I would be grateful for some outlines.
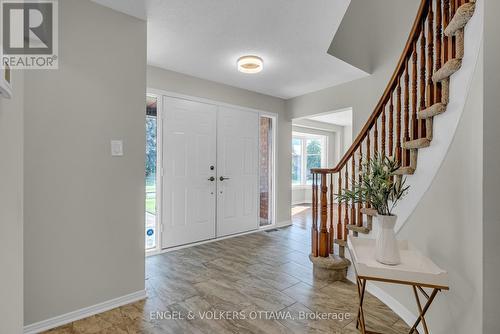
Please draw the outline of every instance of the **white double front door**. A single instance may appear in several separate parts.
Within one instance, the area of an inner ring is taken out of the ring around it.
[[[172,247],[256,229],[258,228],[258,211],[259,195],[258,172],[259,142],[259,115],[255,112],[164,96],[162,115],[162,156],[163,170],[162,193],[162,248]]]

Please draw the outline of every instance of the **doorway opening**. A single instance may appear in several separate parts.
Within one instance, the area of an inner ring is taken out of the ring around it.
[[[156,96],[148,95],[146,99],[146,121],[145,119],[146,135],[145,162],[145,247],[147,252],[158,248],[158,205],[157,180],[158,176],[157,172],[158,160],[158,106],[159,102]]]
[[[310,170],[312,168],[334,168],[352,144],[352,126],[353,122],[352,107],[320,114],[312,115],[292,120],[292,173],[291,177],[292,181],[292,223],[303,228],[308,228],[311,223],[310,214],[312,199],[312,191],[311,187],[312,181]]]

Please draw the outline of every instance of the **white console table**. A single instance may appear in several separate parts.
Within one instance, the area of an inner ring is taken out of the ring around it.
[[[441,269],[428,258],[423,255],[410,244],[406,241],[400,241],[399,245],[401,257],[401,264],[393,266],[385,265],[376,261],[375,256],[375,240],[371,239],[353,237],[349,236],[348,241],[348,247],[356,273],[359,298],[359,302],[357,322],[357,327],[362,333],[373,334],[380,334],[366,329],[363,307],[363,303],[367,281],[375,281],[412,286],[420,315],[410,330],[408,334],[418,333],[417,328],[421,321],[425,334],[429,333],[427,324],[425,319],[425,315],[436,296],[441,290],[449,290],[448,280],[448,276],[447,272]],[[422,305],[419,292],[427,299],[426,303]],[[431,293],[426,292],[425,288],[432,289]]]

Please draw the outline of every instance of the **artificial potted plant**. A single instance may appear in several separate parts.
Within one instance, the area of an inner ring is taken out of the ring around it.
[[[400,258],[399,249],[395,235],[394,227],[398,218],[393,212],[398,202],[407,194],[409,187],[405,185],[406,178],[396,175],[396,170],[400,168],[400,164],[391,158],[381,155],[363,163],[360,183],[353,179],[351,189],[344,189],[342,194],[337,194],[338,201],[348,204],[351,203],[361,203],[368,204],[378,212],[375,218],[379,225],[376,241],[376,260],[381,263],[391,265],[396,265],[400,263]]]

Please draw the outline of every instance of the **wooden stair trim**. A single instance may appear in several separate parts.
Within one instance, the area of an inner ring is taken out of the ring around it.
[[[455,57],[458,59],[463,59],[464,55],[465,48],[464,35],[464,29],[461,29],[457,32],[456,37],[456,53]]]
[[[348,223],[347,228],[348,230],[359,233],[365,234],[369,234],[371,231],[372,230],[364,226],[360,226],[349,224]]]
[[[340,239],[335,239],[334,242],[341,247],[345,247],[347,244],[348,243],[344,240]]]
[[[437,83],[449,78],[452,75],[460,69],[462,65],[462,60],[460,59],[454,58],[449,60],[437,71],[436,71],[432,77],[432,82]]]
[[[370,216],[377,216],[378,214],[377,210],[376,210],[372,208],[361,208],[360,212],[365,215]]]
[[[432,117],[425,119],[426,125],[426,130],[427,130],[426,134],[426,138],[430,141],[434,140],[433,139],[433,134],[434,130],[433,125],[433,117]]]
[[[413,167],[409,166],[405,167],[401,167],[397,170],[396,170],[394,174],[397,175],[413,175],[415,173],[415,169]]]
[[[449,103],[449,78],[448,78],[441,81],[441,87],[442,95],[441,102],[446,105],[450,104]]]
[[[430,141],[429,139],[425,138],[421,138],[417,139],[408,141],[402,143],[402,148],[405,149],[417,149],[429,147],[431,142]]]
[[[448,37],[453,36],[462,29],[464,28],[473,15],[475,11],[475,2],[470,2],[464,4],[459,7],[452,19],[443,33]]]
[[[440,114],[444,113],[446,110],[446,106],[443,102],[438,102],[427,108],[418,112],[417,117],[419,119],[424,119],[431,118]]]

